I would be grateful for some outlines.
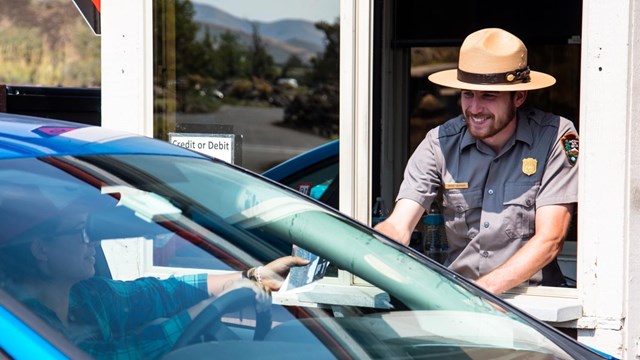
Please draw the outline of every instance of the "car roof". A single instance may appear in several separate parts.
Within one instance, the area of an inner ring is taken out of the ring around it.
[[[277,165],[264,172],[262,175],[276,181],[281,181],[292,174],[308,167],[312,164],[318,163],[335,156],[338,156],[339,152],[339,140],[334,140],[309,150]]]
[[[167,142],[131,133],[66,121],[4,113],[0,113],[0,159],[57,155],[87,155],[110,154],[159,154],[196,157],[206,157],[195,152],[172,145]]]

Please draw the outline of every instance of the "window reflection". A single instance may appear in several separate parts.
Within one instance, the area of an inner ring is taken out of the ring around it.
[[[209,0],[154,0],[154,137],[168,140],[171,133],[236,134],[240,155],[233,158],[235,163],[257,172],[262,172],[279,163],[307,150],[338,137],[339,59],[339,1],[297,1],[289,7],[285,1],[272,1],[269,9],[252,15],[249,10],[266,6],[259,0],[241,0],[243,10],[238,10],[236,2]],[[313,16],[322,13],[323,17]]]

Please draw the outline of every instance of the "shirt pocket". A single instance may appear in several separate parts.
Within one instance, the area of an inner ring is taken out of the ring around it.
[[[532,237],[535,232],[535,221],[536,199],[540,186],[539,184],[513,183],[506,183],[505,188],[503,205],[504,207],[504,219],[506,226],[505,233],[511,239],[521,239],[526,240]]]
[[[457,190],[445,190],[443,194],[444,215],[446,227],[452,231],[456,236],[456,238],[460,237],[465,239],[472,238],[478,233],[478,229],[473,226],[479,224],[482,204],[482,189]]]

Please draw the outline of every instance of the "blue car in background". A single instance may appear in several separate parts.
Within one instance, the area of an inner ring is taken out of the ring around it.
[[[281,184],[228,163],[159,140],[102,128],[55,120],[0,114],[0,358],[20,359],[117,358],[168,359],[298,359],[610,359],[581,344],[409,248],[399,244],[348,217]],[[293,253],[309,257],[311,264],[292,269],[278,292],[258,292],[265,264]],[[322,199],[336,186],[336,173],[308,181],[308,191]],[[364,281],[367,285],[345,284],[325,269],[328,264]],[[211,288],[210,276],[225,279]],[[297,167],[304,174],[304,163]]]
[[[327,143],[309,150],[301,154],[281,163],[266,171],[261,175],[283,184],[312,197],[334,208],[338,209],[339,195],[339,140],[334,140]]]

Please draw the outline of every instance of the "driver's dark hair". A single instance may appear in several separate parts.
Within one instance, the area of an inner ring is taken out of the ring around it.
[[[2,283],[3,280],[7,281],[22,282],[31,278],[40,279],[46,279],[47,275],[42,272],[36,259],[33,255],[31,248],[33,241],[39,239],[48,240],[51,236],[60,225],[63,220],[59,217],[55,217],[50,219],[7,241],[0,248],[0,287],[4,287],[8,284]]]

